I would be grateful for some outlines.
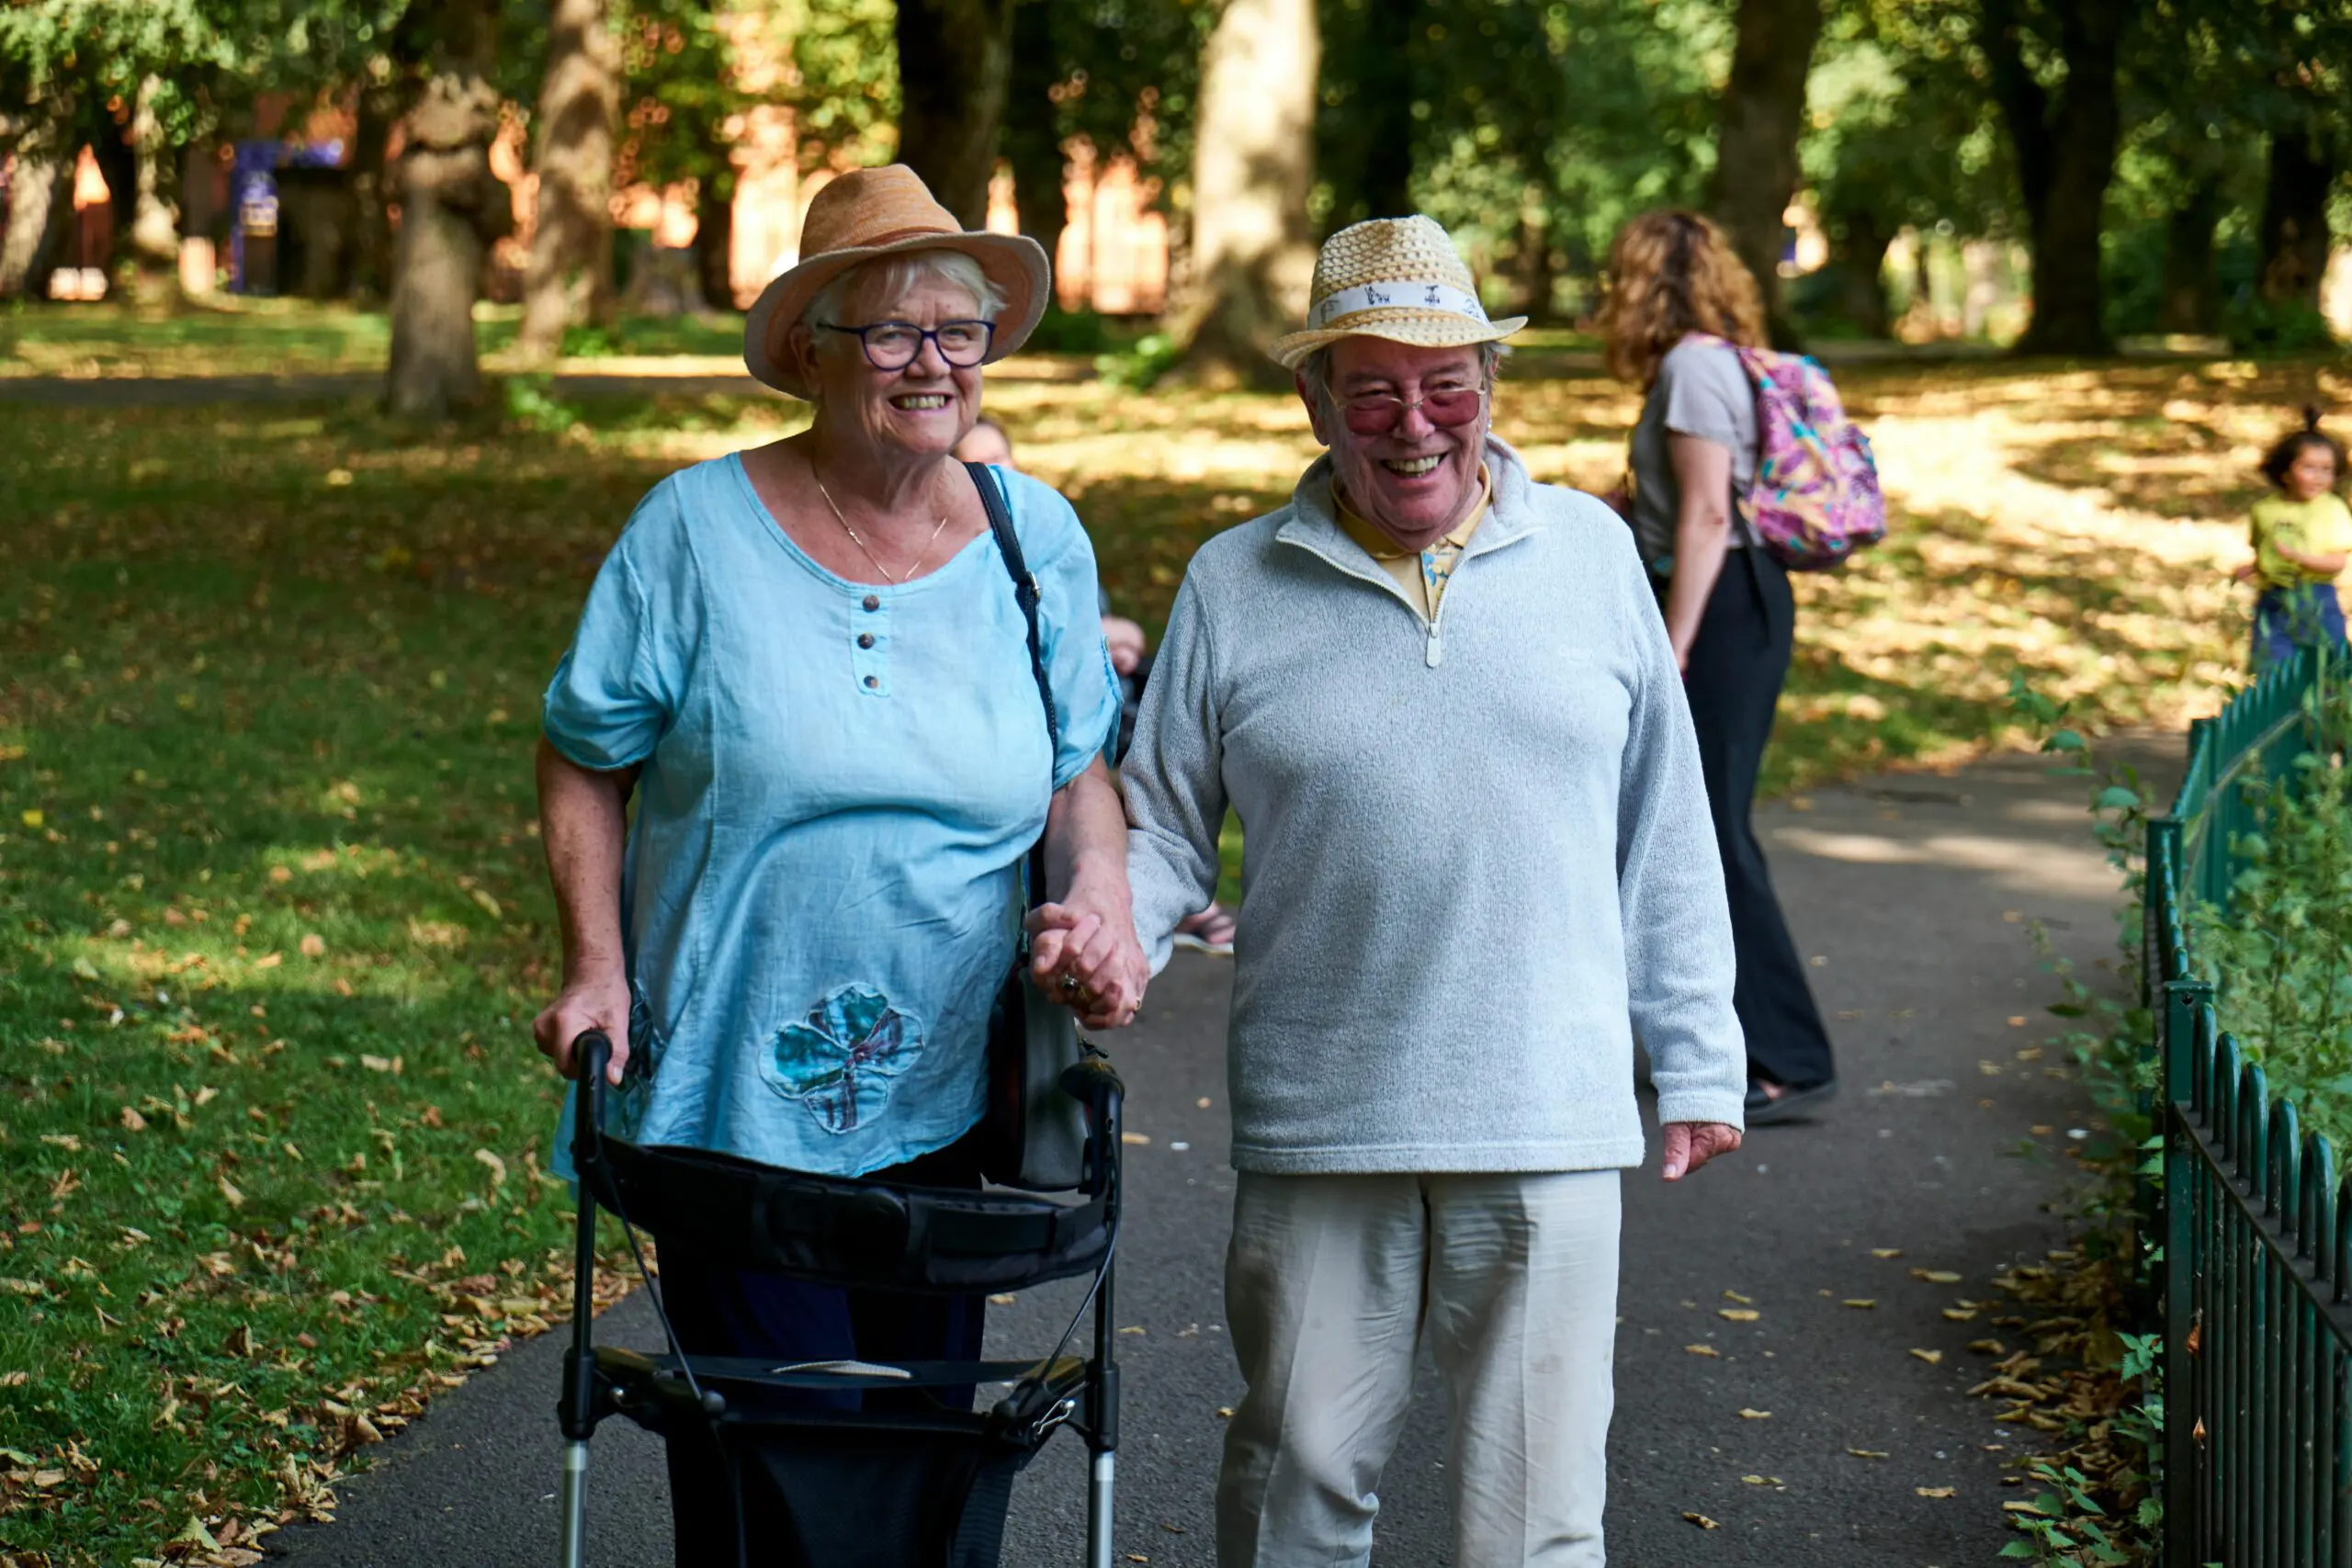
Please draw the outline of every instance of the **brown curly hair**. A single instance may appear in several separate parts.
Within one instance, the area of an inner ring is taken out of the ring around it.
[[[2329,450],[2334,459],[2338,481],[2342,481],[2346,467],[2346,451],[2341,443],[2320,429],[2321,411],[2314,405],[2305,405],[2302,426],[2278,441],[2265,456],[2258,468],[2274,486],[2285,490],[2289,470],[2307,448],[2316,446]]]
[[[1665,356],[1688,333],[1707,333],[1743,346],[1760,347],[1765,343],[1762,301],[1756,281],[1714,221],[1688,210],[1658,209],[1628,220],[1611,243],[1604,296],[1596,319],[1609,371],[1618,378],[1648,390]]]

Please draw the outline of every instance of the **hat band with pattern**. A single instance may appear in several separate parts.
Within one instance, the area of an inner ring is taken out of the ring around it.
[[[1406,280],[1381,280],[1338,290],[1315,302],[1307,316],[1308,330],[1320,330],[1341,317],[1378,309],[1428,310],[1458,315],[1483,324],[1489,321],[1476,296],[1441,283]]]

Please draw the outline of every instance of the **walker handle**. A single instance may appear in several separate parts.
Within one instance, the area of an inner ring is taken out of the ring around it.
[[[572,1136],[572,1156],[576,1169],[601,1161],[600,1139],[603,1101],[608,1088],[606,1080],[614,1044],[603,1030],[591,1028],[573,1040],[573,1053],[578,1073],[578,1100]]]

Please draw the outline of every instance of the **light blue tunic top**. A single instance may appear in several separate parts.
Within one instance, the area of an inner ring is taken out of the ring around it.
[[[984,533],[933,573],[897,587],[850,583],[818,565],[776,525],[733,455],[670,475],[642,502],[595,579],[575,636],[545,695],[544,732],[562,755],[591,770],[641,766],[623,875],[623,929],[633,993],[632,1056],[612,1129],[640,1143],[689,1145],[815,1173],[858,1176],[947,1145],[975,1125],[984,1107],[986,1019],[1014,954],[1023,855],[1044,830],[1049,791],[1073,780],[1109,742],[1120,703],[1099,626],[1095,567],[1090,543],[1068,501],[1037,480],[998,468],[1027,564],[1040,584],[1044,644],[1062,734],[1054,757],[1012,581],[992,536]]]

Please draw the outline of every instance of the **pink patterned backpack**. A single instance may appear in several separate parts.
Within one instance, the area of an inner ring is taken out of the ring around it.
[[[1759,441],[1756,473],[1747,498],[1746,515],[1766,551],[1792,570],[1826,570],[1840,566],[1854,550],[1880,542],[1885,536],[1885,509],[1870,442],[1845,414],[1838,394],[1825,369],[1810,356],[1741,346],[1695,333],[1685,339],[1734,348],[1756,391]]]

